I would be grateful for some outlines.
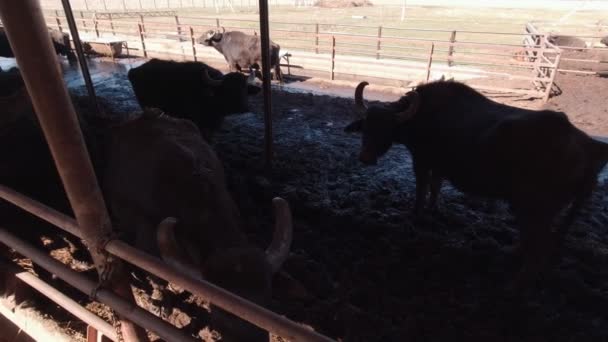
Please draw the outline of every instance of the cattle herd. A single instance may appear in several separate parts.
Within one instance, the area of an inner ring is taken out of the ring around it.
[[[204,42],[223,52],[234,70],[226,75],[201,62],[176,62],[153,59],[129,71],[128,77],[143,111],[138,118],[116,125],[98,123],[86,125],[86,116],[81,117],[83,131],[113,220],[127,241],[198,278],[204,278],[264,306],[271,296],[272,279],[288,256],[292,236],[290,207],[280,198],[274,198],[275,216],[274,239],[265,251],[247,241],[237,207],[227,187],[223,167],[211,144],[212,133],[220,127],[224,116],[248,111],[248,97],[260,93],[260,88],[237,70],[253,67],[260,59],[240,60],[222,47],[222,42],[244,38],[230,32],[210,32]],[[363,133],[359,161],[372,165],[395,144],[405,144],[413,160],[416,188],[413,215],[434,215],[442,182],[446,181],[464,193],[506,201],[510,206],[520,228],[523,265],[513,284],[516,289],[526,289],[549,266],[565,233],[589,198],[597,182],[597,176],[608,160],[608,144],[597,141],[572,125],[564,113],[547,110],[535,111],[498,104],[461,82],[442,80],[420,85],[394,102],[367,107],[363,98],[366,81],[356,87],[354,101],[361,118],[346,126],[345,131]],[[69,206],[18,69],[0,72],[0,182],[69,214]],[[2,218],[15,210],[1,204]],[[264,334],[247,326],[248,336]],[[559,222],[555,222],[562,211],[567,212]],[[431,212],[425,209],[428,196]]]

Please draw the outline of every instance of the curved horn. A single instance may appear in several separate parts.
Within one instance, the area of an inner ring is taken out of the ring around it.
[[[211,78],[208,73],[208,69],[205,68],[202,76],[205,83],[210,85],[211,86],[216,87],[221,85],[222,83],[222,81],[220,80],[216,80]]]
[[[275,213],[275,229],[272,242],[266,251],[266,257],[273,274],[277,272],[283,263],[287,258],[291,245],[293,232],[292,229],[292,215],[288,203],[282,198],[277,197],[272,200]]]
[[[355,94],[355,103],[357,111],[364,115],[367,110],[367,107],[364,102],[363,97],[363,91],[366,86],[370,84],[369,83],[364,81],[365,82],[358,83],[360,84],[356,87]]]
[[[402,112],[396,113],[397,121],[398,123],[402,123],[411,119],[416,112],[417,112],[420,105],[420,94],[416,91],[410,91],[405,95],[404,99],[406,99],[408,103],[407,108]]]
[[[159,224],[157,228],[157,243],[160,251],[161,257],[165,263],[187,274],[196,279],[203,279],[201,272],[195,267],[185,253],[183,248],[180,247],[175,236],[175,227],[177,224],[177,219],[172,217],[168,217]]]
[[[225,27],[222,26],[222,34],[225,33],[226,29],[225,31]]]

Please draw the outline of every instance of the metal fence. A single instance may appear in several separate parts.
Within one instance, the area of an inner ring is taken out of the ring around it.
[[[315,23],[296,23],[272,22],[271,37],[285,50],[290,52],[288,73],[326,77],[331,80],[367,77],[392,85],[408,86],[444,75],[465,81],[476,88],[483,90],[518,94],[548,100],[559,59],[560,50],[548,42],[545,34],[537,32],[510,33],[458,30],[444,30],[417,28],[376,27],[357,25],[334,25]],[[123,13],[76,11],[79,30],[89,36],[91,40],[112,37],[126,42],[130,53],[146,57],[157,56],[195,60],[223,62],[223,57],[213,50],[196,44],[196,38],[211,29],[238,30],[253,34],[258,28],[258,21],[250,20],[183,16],[173,12],[160,11]],[[534,44],[501,44],[488,42],[497,37],[518,39],[534,37]],[[55,11],[45,16],[48,23],[61,29],[65,25],[61,11]],[[513,57],[518,53],[525,55],[524,59],[517,60]],[[354,29],[362,33],[347,33]]]

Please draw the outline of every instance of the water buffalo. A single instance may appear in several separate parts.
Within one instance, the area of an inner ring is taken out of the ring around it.
[[[67,57],[69,61],[73,61],[77,58],[71,49],[70,38],[68,34],[54,29],[49,29],[49,35],[53,44],[56,53],[63,56]],[[15,57],[11,47],[9,43],[8,38],[3,28],[0,28],[0,57],[14,58]]]
[[[608,36],[606,36],[602,38],[600,42],[606,46],[608,46]]]
[[[253,68],[259,71],[262,59],[261,54],[261,38],[256,35],[249,35],[239,31],[232,31],[226,32],[224,28],[222,32],[211,30],[198,39],[198,43],[213,47],[225,57],[231,71],[240,71]],[[282,82],[282,74],[280,68],[280,46],[272,41],[270,43],[270,62],[271,68],[274,68],[275,74],[275,78]]]
[[[587,47],[586,42],[580,38],[572,36],[562,35],[551,35],[547,38],[549,42],[559,47],[564,47],[580,49],[581,50]]]
[[[558,241],[596,185],[597,176],[608,160],[608,145],[593,139],[572,125],[564,113],[546,110],[534,111],[504,105],[493,101],[466,85],[458,82],[438,81],[419,86],[396,101],[382,106],[365,107],[362,94],[367,82],[359,84],[355,92],[355,104],[366,116],[346,126],[346,131],[363,131],[359,160],[366,164],[373,164],[395,143],[404,144],[411,153],[416,181],[416,198],[415,211],[419,213],[424,206],[430,184],[432,201],[436,198],[442,179],[447,179],[454,187],[468,194],[507,201],[519,222],[522,235],[521,245],[525,263],[517,284],[528,284],[547,263]],[[553,234],[551,226],[558,214],[570,205],[570,209],[561,227],[562,234]]]
[[[161,256],[168,263],[197,277],[203,277],[211,282],[260,304],[266,304],[270,295],[272,274],[276,273],[287,256],[291,242],[291,215],[287,202],[278,198],[274,199],[276,222],[274,238],[268,249],[264,251],[250,244],[241,230],[241,222],[238,210],[226,187],[223,168],[215,153],[192,122],[149,111],[143,117],[111,129],[106,146],[107,155],[105,175],[102,188],[113,217],[126,232],[128,240],[135,241],[136,246],[149,253]],[[235,325],[228,330],[236,330]]]
[[[219,128],[225,115],[249,111],[248,102],[248,95],[257,94],[261,89],[253,83],[253,74],[249,79],[240,73],[229,73],[224,75],[219,71],[203,63],[197,62],[179,62],[153,59],[140,66],[132,69],[127,74],[139,103],[143,108],[150,107],[161,108],[167,115],[191,120],[196,124],[207,139],[211,138],[212,132]]]

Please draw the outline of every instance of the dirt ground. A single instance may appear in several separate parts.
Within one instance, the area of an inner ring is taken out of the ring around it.
[[[590,205],[571,230],[560,263],[526,294],[513,294],[505,290],[520,264],[513,250],[519,241],[517,226],[503,203],[491,204],[466,196],[446,185],[442,191],[439,213],[415,221],[410,213],[414,198],[414,182],[410,158],[404,147],[395,147],[373,167],[365,167],[356,160],[361,137],[343,132],[343,128],[354,118],[351,98],[275,90],[273,94],[275,160],[270,171],[263,166],[263,132],[262,97],[252,97],[253,112],[229,117],[215,139],[215,147],[225,166],[229,187],[241,211],[248,235],[258,246],[265,247],[271,239],[272,213],[270,203],[273,196],[282,196],[290,203],[294,217],[294,244],[284,269],[307,288],[309,296],[287,292],[278,287],[270,308],[331,337],[345,341],[608,341],[608,191],[608,182],[601,181]],[[563,93],[551,99],[547,107],[567,112],[575,124],[593,134],[608,136],[606,92],[608,79],[559,75],[557,82]],[[126,118],[137,106],[124,73],[115,72],[97,85],[97,92],[115,119]],[[203,332],[208,318],[203,300],[184,293],[177,293],[177,307],[168,318],[190,333],[213,340],[212,332]],[[135,282],[139,303],[154,312],[160,313],[148,282]],[[80,301],[105,318],[109,313],[106,307],[93,303],[82,295]],[[87,111],[87,102],[76,99],[79,109]],[[71,89],[78,94],[85,94],[81,86]],[[70,259],[64,254],[55,252],[57,257]]]

